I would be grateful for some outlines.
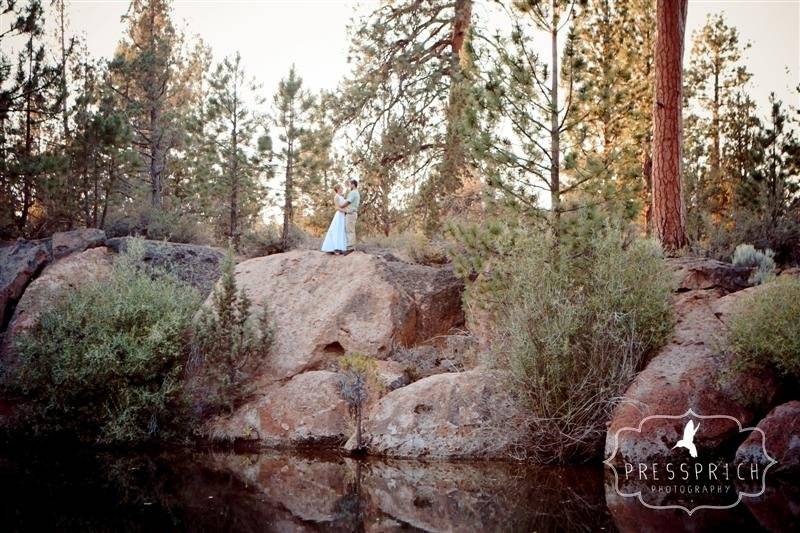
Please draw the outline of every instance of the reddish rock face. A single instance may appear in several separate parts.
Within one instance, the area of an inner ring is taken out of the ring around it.
[[[43,267],[54,260],[95,247],[102,246],[105,242],[105,233],[98,229],[80,229],[71,231],[55,233],[51,238],[33,241],[22,240],[6,243],[0,243],[0,330],[9,319],[14,305],[22,295],[27,286]]]
[[[349,419],[346,405],[340,396],[339,375],[328,371],[311,371],[300,374],[283,384],[274,384],[261,391],[256,399],[243,405],[232,414],[217,417],[209,421],[206,433],[214,440],[235,440],[255,442],[262,446],[277,447],[312,445],[337,445],[342,443],[349,432]]]
[[[393,345],[412,345],[433,336],[446,333],[453,327],[463,324],[461,305],[462,286],[449,270],[408,264],[358,252],[343,256],[334,256],[314,251],[295,251],[248,260],[236,267],[236,285],[245,290],[257,309],[267,305],[274,319],[276,336],[272,351],[257,382],[260,386],[310,370],[329,369],[340,355],[356,352],[386,360]]]
[[[764,432],[764,446],[771,457],[777,461],[769,472],[789,472],[796,473],[800,472],[800,401],[791,401],[776,407],[756,425]],[[763,455],[762,438],[761,433],[754,431],[739,447],[736,454],[737,462],[753,461],[765,464],[770,461]]]
[[[91,282],[103,280],[110,274],[113,262],[113,255],[105,248],[96,248],[73,254],[47,266],[42,272],[40,276],[30,284],[17,305],[13,316],[8,328],[7,337],[12,337],[34,326],[42,312],[49,308],[58,297],[81,286]]]
[[[781,382],[770,369],[739,371],[732,366],[731,356],[722,352],[720,346],[725,325],[741,300],[760,288],[756,287],[720,297],[720,289],[686,292],[675,295],[677,323],[672,339],[650,362],[636,378],[615,410],[608,429],[606,444],[606,456],[610,457],[614,450],[618,430],[627,427],[636,428],[647,415],[681,415],[691,408],[699,415],[726,415],[734,417],[745,426],[755,422],[755,416],[770,406],[776,397]],[[675,443],[680,438],[683,427],[681,423],[659,425],[658,434],[661,444],[649,443],[632,432],[623,431],[619,435],[617,459],[627,458],[640,460],[657,457],[664,451],[663,443]],[[721,419],[703,420],[702,430],[694,437],[699,449],[715,449],[738,433],[737,425]]]
[[[673,291],[682,292],[693,290],[700,290],[717,289],[726,294],[738,291],[750,286],[749,279],[752,269],[744,267],[738,267],[731,264],[705,258],[687,257],[667,259],[667,263],[673,271]]]
[[[513,445],[523,438],[520,421],[522,414],[507,392],[507,388],[496,373],[480,369],[464,372],[439,374],[425,378],[391,392],[379,400],[368,412],[365,425],[364,440],[370,452],[382,455],[401,457],[499,457],[508,455]]]
[[[0,246],[0,331],[12,314],[13,306],[22,295],[26,287],[32,279],[44,266],[50,259],[46,241],[28,241],[20,240],[15,242],[7,243]]]

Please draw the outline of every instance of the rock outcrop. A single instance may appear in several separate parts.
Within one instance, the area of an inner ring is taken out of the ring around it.
[[[505,457],[522,437],[521,426],[522,413],[512,400],[498,374],[480,368],[464,372],[439,374],[425,378],[391,392],[379,400],[368,412],[365,425],[364,442],[371,453],[388,456],[452,458],[465,457]]]
[[[710,270],[693,266],[689,273],[683,272],[681,287],[696,286],[700,288],[677,293],[674,298],[677,322],[671,341],[656,355],[636,378],[615,410],[607,433],[606,456],[610,456],[614,449],[615,442],[619,445],[617,459],[657,457],[664,449],[664,444],[677,442],[686,421],[677,420],[672,423],[661,423],[657,431],[660,442],[652,440],[649,444],[637,438],[635,433],[623,431],[616,442],[617,431],[626,427],[636,428],[647,415],[680,415],[691,409],[701,415],[723,414],[734,417],[746,426],[756,422],[758,415],[768,409],[778,396],[780,385],[779,377],[769,369],[741,371],[732,364],[732,355],[720,349],[722,337],[727,322],[741,301],[761,288],[753,287],[724,295],[727,289],[736,286],[713,262]],[[694,439],[699,449],[715,449],[738,433],[737,425],[721,419],[703,421],[703,430]],[[714,272],[704,281],[695,283],[699,278],[697,272]]]
[[[21,333],[35,326],[41,313],[49,308],[61,296],[87,283],[104,279],[110,274],[113,262],[112,255],[105,247],[91,249],[70,255],[47,266],[37,278],[31,282],[17,304],[12,318],[8,326],[3,344],[2,354],[7,352],[13,339]]]
[[[50,238],[30,241],[21,239],[13,242],[0,243],[0,331],[6,326],[12,315],[14,307],[28,285],[42,270],[48,264],[71,254],[104,245],[106,240],[105,233],[98,229],[79,229],[66,232],[57,232]]]
[[[208,430],[211,437],[216,440],[245,441],[255,442],[261,446],[276,447],[341,444],[349,434],[347,408],[339,393],[339,377],[337,373],[326,371],[309,371],[298,375],[284,383],[273,384],[262,391],[257,398],[241,407],[232,416],[221,416],[210,421]]]
[[[3,244],[0,248],[0,329],[5,326],[13,311],[13,307],[21,296],[29,283],[50,260],[50,255],[46,243],[39,241],[20,241]]]
[[[736,455],[737,462],[754,462],[762,464],[769,464],[769,459],[763,455],[764,446],[771,458],[776,459],[777,463],[770,472],[791,473],[800,473],[800,401],[791,401],[776,407],[756,425],[764,432],[763,443],[761,433],[753,431],[737,450]]]
[[[225,255],[224,251],[210,246],[175,243],[151,240],[144,240],[145,251],[143,259],[145,263],[154,267],[164,269],[197,289],[204,295],[209,293],[221,275],[221,263]],[[107,240],[107,246],[117,253],[125,251],[132,237],[121,237]]]
[[[340,392],[339,375],[335,372],[339,356],[357,352],[376,358],[378,378],[384,391],[407,388],[410,379],[407,364],[387,360],[396,346],[411,346],[463,324],[460,301],[462,286],[450,270],[403,263],[392,258],[356,252],[345,256],[333,256],[314,251],[294,251],[245,261],[236,267],[236,285],[245,291],[256,309],[267,306],[275,324],[275,342],[267,360],[262,363],[250,386],[255,392],[252,398],[230,415],[217,417],[209,422],[207,432],[212,438],[251,441],[261,446],[340,445],[352,434],[353,428]]]
[[[716,289],[725,294],[736,292],[750,286],[749,279],[752,269],[747,267],[741,267],[715,260],[688,256],[677,258],[669,258],[667,262],[673,273],[673,291],[679,292]]]
[[[62,258],[74,253],[97,247],[104,246],[106,242],[106,236],[104,230],[93,228],[87,228],[63,232],[58,232],[52,235],[50,239],[52,252],[52,258],[55,260]]]
[[[274,318],[276,334],[274,347],[258,379],[264,384],[287,378],[308,370],[332,369],[337,357],[349,353],[360,353],[386,360],[394,345],[408,346],[448,332],[451,328],[463,324],[461,305],[462,285],[449,270],[390,261],[380,257],[357,252],[344,256],[333,256],[314,251],[293,251],[245,261],[236,267],[236,281],[239,288],[244,289],[256,308],[267,307]]]

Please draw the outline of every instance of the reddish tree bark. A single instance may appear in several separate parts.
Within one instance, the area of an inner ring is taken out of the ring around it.
[[[682,248],[687,244],[685,212],[682,183],[682,65],[684,46],[684,38],[687,9],[687,0],[657,0],[657,33],[655,47],[655,96],[653,116],[652,217],[653,227],[665,250],[672,251]]]

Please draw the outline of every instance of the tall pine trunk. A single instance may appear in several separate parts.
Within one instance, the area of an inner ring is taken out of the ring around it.
[[[468,89],[462,62],[466,57],[467,52],[465,46],[470,29],[472,8],[472,0],[456,0],[451,40],[450,75],[451,84],[448,100],[448,112],[447,137],[444,155],[444,170],[451,175],[445,177],[446,188],[455,189],[461,184],[461,180],[467,169],[467,161],[464,134],[462,130]],[[454,192],[450,190],[440,192]]]
[[[229,220],[229,232],[232,245],[235,251],[239,252],[239,231],[238,227],[239,209],[239,162],[238,155],[239,125],[238,86],[239,63],[237,59],[233,79],[233,103],[231,133],[231,144],[230,179]]]
[[[33,115],[32,104],[33,92],[29,87],[26,92],[25,107],[25,132],[24,153],[25,168],[23,168],[23,200],[18,225],[18,229],[21,234],[25,232],[25,228],[28,222],[29,212],[33,202],[33,172],[32,157],[33,133],[32,129]],[[31,36],[28,45],[28,82],[32,88],[34,84],[33,79],[33,37]]]
[[[653,182],[652,209],[654,229],[664,248],[669,251],[678,250],[687,244],[685,212],[682,183],[682,66],[687,5],[687,0],[657,0],[657,34],[655,48],[655,98],[653,116],[654,129],[652,178]]]
[[[560,237],[561,200],[560,181],[560,131],[558,107],[558,86],[559,82],[558,75],[558,39],[559,21],[557,3],[553,0],[552,4],[553,16],[551,31],[551,96],[550,106],[551,132],[551,152],[550,157],[551,161],[550,174],[551,207],[553,214],[553,230],[557,242]]]
[[[148,118],[150,162],[148,171],[151,187],[151,207],[159,211],[162,206],[162,194],[163,184],[162,173],[164,168],[165,156],[162,145],[164,132],[162,126],[163,115],[161,105],[161,92],[158,86],[158,75],[156,71],[158,67],[154,62],[156,55],[156,24],[154,7],[150,6],[149,17],[149,52],[152,56],[148,65],[148,73],[146,90],[149,108]]]
[[[468,106],[469,84],[463,65],[468,59],[466,47],[471,25],[473,0],[456,0],[454,10],[450,40],[451,49],[449,71],[450,85],[446,115],[447,126],[442,161],[438,171],[438,176],[434,176],[435,184],[430,192],[431,196],[426,217],[425,232],[430,236],[440,228],[442,210],[447,211],[447,205],[442,209],[441,202],[461,188],[465,176],[468,172],[469,159],[467,154],[468,150],[464,129],[465,115]]]
[[[293,221],[293,164],[294,155],[293,151],[294,135],[294,118],[292,113],[289,120],[289,135],[287,135],[287,152],[285,178],[283,225],[282,238],[282,244],[284,251],[288,248],[290,233],[290,228]]]

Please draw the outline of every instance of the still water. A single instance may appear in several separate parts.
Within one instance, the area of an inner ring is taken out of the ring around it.
[[[600,467],[547,468],[500,462],[431,462],[369,459],[357,460],[332,454],[200,452],[123,454],[64,451],[0,453],[0,531],[8,531],[374,531],[681,531],[752,530],[800,531],[800,489],[797,484],[772,485],[764,496],[728,511],[699,511],[690,517],[681,511],[647,509],[634,500],[623,500],[615,495],[612,478]]]

